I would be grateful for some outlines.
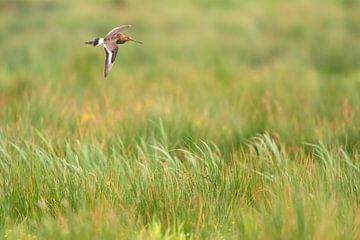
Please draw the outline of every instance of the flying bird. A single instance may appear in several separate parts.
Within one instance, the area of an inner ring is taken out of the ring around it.
[[[95,46],[103,45],[105,52],[106,56],[105,63],[104,75],[106,79],[115,61],[117,55],[118,49],[118,48],[117,44],[123,44],[128,41],[131,41],[142,44],[142,42],[135,40],[128,36],[122,33],[121,32],[125,29],[131,27],[131,25],[123,25],[113,29],[103,38],[96,38],[95,40],[86,42],[84,43],[89,44]]]

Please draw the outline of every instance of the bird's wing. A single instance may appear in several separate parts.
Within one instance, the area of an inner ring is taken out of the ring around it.
[[[123,30],[127,28],[131,27],[131,25],[124,25],[117,27],[111,30],[105,37],[107,39],[117,38],[118,37],[117,35]]]
[[[105,79],[106,78],[110,71],[115,61],[118,50],[118,47],[115,45],[117,44],[103,44],[106,55],[105,62],[104,77],[105,75]]]

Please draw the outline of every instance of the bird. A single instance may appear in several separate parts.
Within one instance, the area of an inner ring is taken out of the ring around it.
[[[117,55],[118,49],[117,43],[118,44],[123,44],[129,41],[135,42],[141,44],[143,43],[140,41],[135,40],[128,36],[122,33],[123,30],[128,28],[132,26],[130,25],[123,25],[114,28],[108,32],[106,36],[102,38],[97,38],[91,41],[84,42],[86,43],[84,44],[89,44],[94,46],[95,47],[101,45],[103,46],[106,55],[105,62],[104,77],[106,78],[108,75],[115,61]]]

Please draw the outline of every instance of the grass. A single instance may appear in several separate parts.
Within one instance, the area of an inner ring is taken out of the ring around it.
[[[360,237],[359,203],[360,157],[360,89],[359,4],[355,1],[268,1],[203,0],[174,2],[161,0],[150,2],[117,0],[89,1],[43,1],[26,0],[0,2],[0,181],[0,237],[5,239],[289,239],[356,239]],[[82,43],[103,34],[118,24],[131,24],[135,26],[126,32],[134,38],[144,41],[145,45],[126,44],[120,48],[118,58],[108,78],[102,79],[104,50],[87,46]]]

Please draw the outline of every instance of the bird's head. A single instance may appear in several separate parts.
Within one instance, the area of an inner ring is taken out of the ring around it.
[[[135,42],[140,44],[144,44],[140,41],[135,40],[128,36],[124,36],[124,40],[125,42],[130,41]]]

